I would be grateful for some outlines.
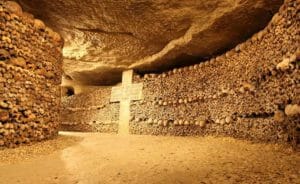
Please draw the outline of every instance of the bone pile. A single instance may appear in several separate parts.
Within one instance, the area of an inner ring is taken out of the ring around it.
[[[44,25],[42,21],[35,19],[32,15],[22,11],[22,9],[17,3],[10,1],[0,1],[0,102],[0,147],[14,147],[18,145],[51,138],[57,134],[60,121],[60,87],[62,71],[62,53],[63,41],[59,34]]]
[[[143,76],[135,75],[135,83],[142,82],[144,86],[143,92],[144,100],[132,103],[131,108],[132,119],[130,123],[130,132],[134,134],[175,135],[221,135],[258,141],[275,142],[297,144],[300,140],[299,136],[300,122],[300,36],[300,0],[286,0],[276,15],[272,19],[267,27],[242,44],[222,55],[196,65],[177,69],[160,74],[147,74]]]
[[[110,103],[111,87],[100,87],[88,93],[83,93],[67,97],[63,97],[62,102],[62,121],[61,130],[70,131],[90,132],[94,132],[117,133],[118,129],[119,109],[119,103]]]

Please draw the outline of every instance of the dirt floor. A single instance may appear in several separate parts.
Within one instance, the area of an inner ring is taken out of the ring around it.
[[[0,150],[0,184],[13,184],[17,183],[24,184],[128,184],[185,184],[218,183],[222,184],[231,183],[258,183],[269,184],[281,183],[285,184],[300,183],[300,153],[278,145],[255,144],[230,138],[196,137],[166,137],[144,136],[125,136],[91,133],[86,134],[80,133],[63,133],[56,139],[28,146],[24,146],[14,149]]]

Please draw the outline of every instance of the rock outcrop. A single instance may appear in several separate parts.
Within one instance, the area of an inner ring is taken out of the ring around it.
[[[24,8],[59,32],[65,38],[64,57],[64,72],[74,80],[86,84],[112,84],[120,81],[122,71],[129,68],[133,68],[138,72],[161,71],[176,66],[188,65],[221,53],[244,41],[254,33],[263,28],[282,4],[283,0],[179,0],[168,1],[164,0],[142,0],[117,1],[105,0],[97,1],[87,0],[83,1],[78,0],[51,1],[47,0],[18,0]]]

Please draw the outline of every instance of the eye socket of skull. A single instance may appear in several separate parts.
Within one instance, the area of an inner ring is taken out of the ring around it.
[[[10,56],[9,52],[3,49],[0,49],[0,60],[6,60],[10,58]]]

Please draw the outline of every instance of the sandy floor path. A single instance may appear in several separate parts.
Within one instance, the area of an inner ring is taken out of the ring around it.
[[[218,183],[222,184],[231,183],[260,183],[269,184],[281,183],[285,184],[300,183],[300,153],[292,151],[281,146],[276,145],[254,144],[246,141],[242,141],[229,138],[197,137],[166,137],[144,136],[125,136],[91,133],[84,134],[80,133],[64,133],[56,139],[28,146],[23,146],[16,149],[0,150],[0,184],[13,184],[17,183],[24,184],[128,184],[185,184]]]

